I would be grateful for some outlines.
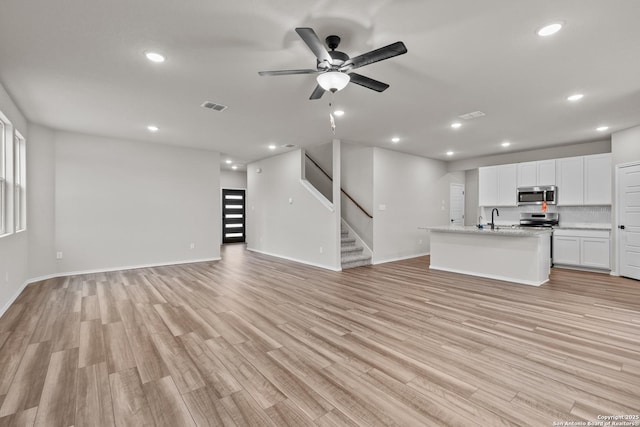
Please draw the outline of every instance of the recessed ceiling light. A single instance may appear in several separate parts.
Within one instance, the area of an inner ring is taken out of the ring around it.
[[[271,144],[267,147],[271,150],[275,150],[277,148],[276,145],[272,144]]]
[[[452,151],[447,151],[446,154],[447,156],[451,156],[455,153]]]
[[[584,96],[583,94],[577,93],[578,94],[574,94],[567,97],[567,100],[573,102],[581,100]]]
[[[337,117],[340,117],[344,115],[346,113],[342,110],[335,110],[333,114]]]
[[[145,53],[145,57],[152,62],[161,63],[165,61],[165,57],[161,54],[156,52],[148,51],[146,52]]]
[[[537,34],[540,36],[544,37],[552,35],[558,32],[562,28],[564,23],[562,22],[555,22],[550,24],[549,24],[537,30]]]
[[[233,165],[232,168],[234,170],[238,169],[238,166],[237,165]]]
[[[511,145],[512,144],[508,141],[505,141],[501,143],[502,148],[503,147],[507,147]]]
[[[160,129],[157,126],[153,125],[149,125],[148,127],[147,125],[147,129],[151,132],[156,132]]]
[[[231,164],[232,162],[232,160],[228,159],[224,162],[226,162],[226,164]]]
[[[603,132],[609,129],[609,127],[607,126],[601,126],[596,129],[596,130],[602,132]]]
[[[394,143],[398,143],[400,140],[400,138],[398,137],[394,137],[390,140]]]
[[[460,128],[462,125],[463,124],[459,122],[455,122],[451,124],[451,128],[456,129]]]

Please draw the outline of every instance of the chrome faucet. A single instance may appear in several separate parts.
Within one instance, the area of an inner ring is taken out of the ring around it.
[[[491,214],[491,229],[493,230],[495,226],[494,217],[494,211],[496,215],[499,216],[499,212],[497,208],[493,208]]]

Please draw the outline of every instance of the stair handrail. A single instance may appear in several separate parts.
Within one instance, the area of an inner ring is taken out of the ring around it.
[[[354,203],[356,207],[360,209],[366,216],[372,219],[374,217],[370,214],[344,190],[345,189],[340,188],[341,192],[352,202]],[[334,181],[331,176],[305,151],[305,156],[332,182]]]

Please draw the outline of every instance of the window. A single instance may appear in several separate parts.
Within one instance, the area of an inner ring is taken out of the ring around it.
[[[6,198],[6,172],[7,168],[5,159],[6,155],[6,136],[7,126],[4,121],[0,117],[0,236],[6,233],[7,224],[6,215],[7,210],[6,207],[7,203]]]
[[[15,130],[14,139],[14,188],[15,224],[16,231],[21,231],[26,229],[26,145],[25,140],[19,132]]]

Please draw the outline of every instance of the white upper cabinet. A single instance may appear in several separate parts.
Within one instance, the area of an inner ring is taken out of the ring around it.
[[[517,165],[517,186],[520,187],[546,186],[551,185],[556,185],[556,160],[549,160],[519,163]]]
[[[483,167],[479,168],[479,178],[478,176],[479,184],[479,206],[496,206],[498,199],[498,180],[497,169],[496,165],[491,167]]]
[[[557,161],[557,184],[558,188],[557,205],[584,205],[584,158],[581,156],[559,159]]]
[[[554,185],[558,186],[557,204],[562,206],[611,205],[611,189],[612,161],[610,153],[602,154],[494,166],[479,168],[479,206],[517,206],[517,187],[545,186]]]
[[[517,164],[517,187],[530,187],[538,185],[537,182],[537,162],[526,162]]]
[[[568,158],[557,160],[558,196],[558,205],[611,205],[611,153]]]
[[[537,176],[537,186],[543,186],[556,185],[556,162],[555,158],[550,160],[538,161],[536,162]]]
[[[501,165],[497,167],[498,181],[498,201],[497,206],[517,206],[517,171],[516,164],[508,164],[506,165]]]
[[[584,178],[585,182],[584,191],[584,205],[611,205],[611,189],[612,161],[610,152],[605,154],[584,156]]]
[[[516,206],[517,173],[515,164],[504,165],[479,168],[479,206]]]

